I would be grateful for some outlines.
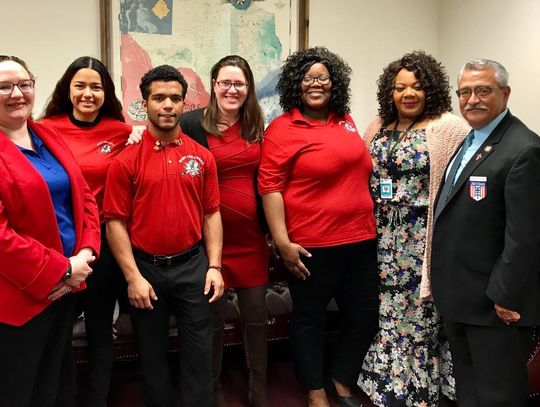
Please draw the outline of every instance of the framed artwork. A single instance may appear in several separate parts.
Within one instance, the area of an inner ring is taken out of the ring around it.
[[[242,56],[248,61],[254,73],[256,92],[268,122],[281,113],[275,88],[282,63],[289,54],[308,45],[308,0],[100,0],[102,60],[110,71],[117,89],[117,95],[122,103],[127,124],[142,124],[147,118],[142,108],[139,87],[140,78],[150,69],[161,64],[168,64],[177,68],[186,79],[188,86],[184,112],[207,106],[210,93],[210,71],[213,64],[226,55],[235,54]]]

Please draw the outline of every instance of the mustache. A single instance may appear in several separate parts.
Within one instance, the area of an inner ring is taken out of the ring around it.
[[[487,106],[484,105],[480,103],[476,103],[478,104],[467,104],[464,109],[465,111],[478,110],[488,110]]]

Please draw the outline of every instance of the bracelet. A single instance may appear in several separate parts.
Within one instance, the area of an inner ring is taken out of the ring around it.
[[[215,269],[219,271],[220,272],[222,271],[222,267],[220,266],[213,265],[209,265],[208,267],[208,271],[210,269]]]
[[[62,275],[61,281],[64,282],[68,280],[72,277],[72,267],[71,263],[70,263],[67,270],[63,276]]]

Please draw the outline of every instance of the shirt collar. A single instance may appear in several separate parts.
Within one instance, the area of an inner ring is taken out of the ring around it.
[[[33,145],[35,149],[35,153],[41,154],[42,148],[43,150],[44,145],[42,141],[37,135],[33,129],[29,126],[27,127]],[[34,151],[25,148],[18,145],[16,145],[19,149],[20,151],[25,152],[30,152],[34,153]]]
[[[143,133],[143,139],[147,140],[148,144],[155,152],[159,152],[170,146],[171,147],[182,146],[184,143],[185,135],[180,129],[177,136],[174,140],[170,141],[163,141],[159,140],[154,136],[151,133],[147,128]]]
[[[508,108],[505,108],[498,116],[489,123],[483,127],[478,129],[474,129],[475,138],[482,139],[484,140],[489,136],[502,120],[504,117],[508,112]]]
[[[321,122],[316,120],[312,120],[304,117],[299,108],[293,108],[291,111],[291,116],[292,122],[300,123],[315,127],[316,126],[324,126],[328,123],[334,121],[336,116],[334,112],[329,112],[326,122]]]

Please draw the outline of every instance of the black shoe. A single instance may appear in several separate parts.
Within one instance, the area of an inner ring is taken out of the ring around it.
[[[333,396],[341,407],[363,407],[363,405],[357,397],[353,396],[341,396],[338,394],[333,381],[329,376],[325,381],[324,387],[327,392]]]

